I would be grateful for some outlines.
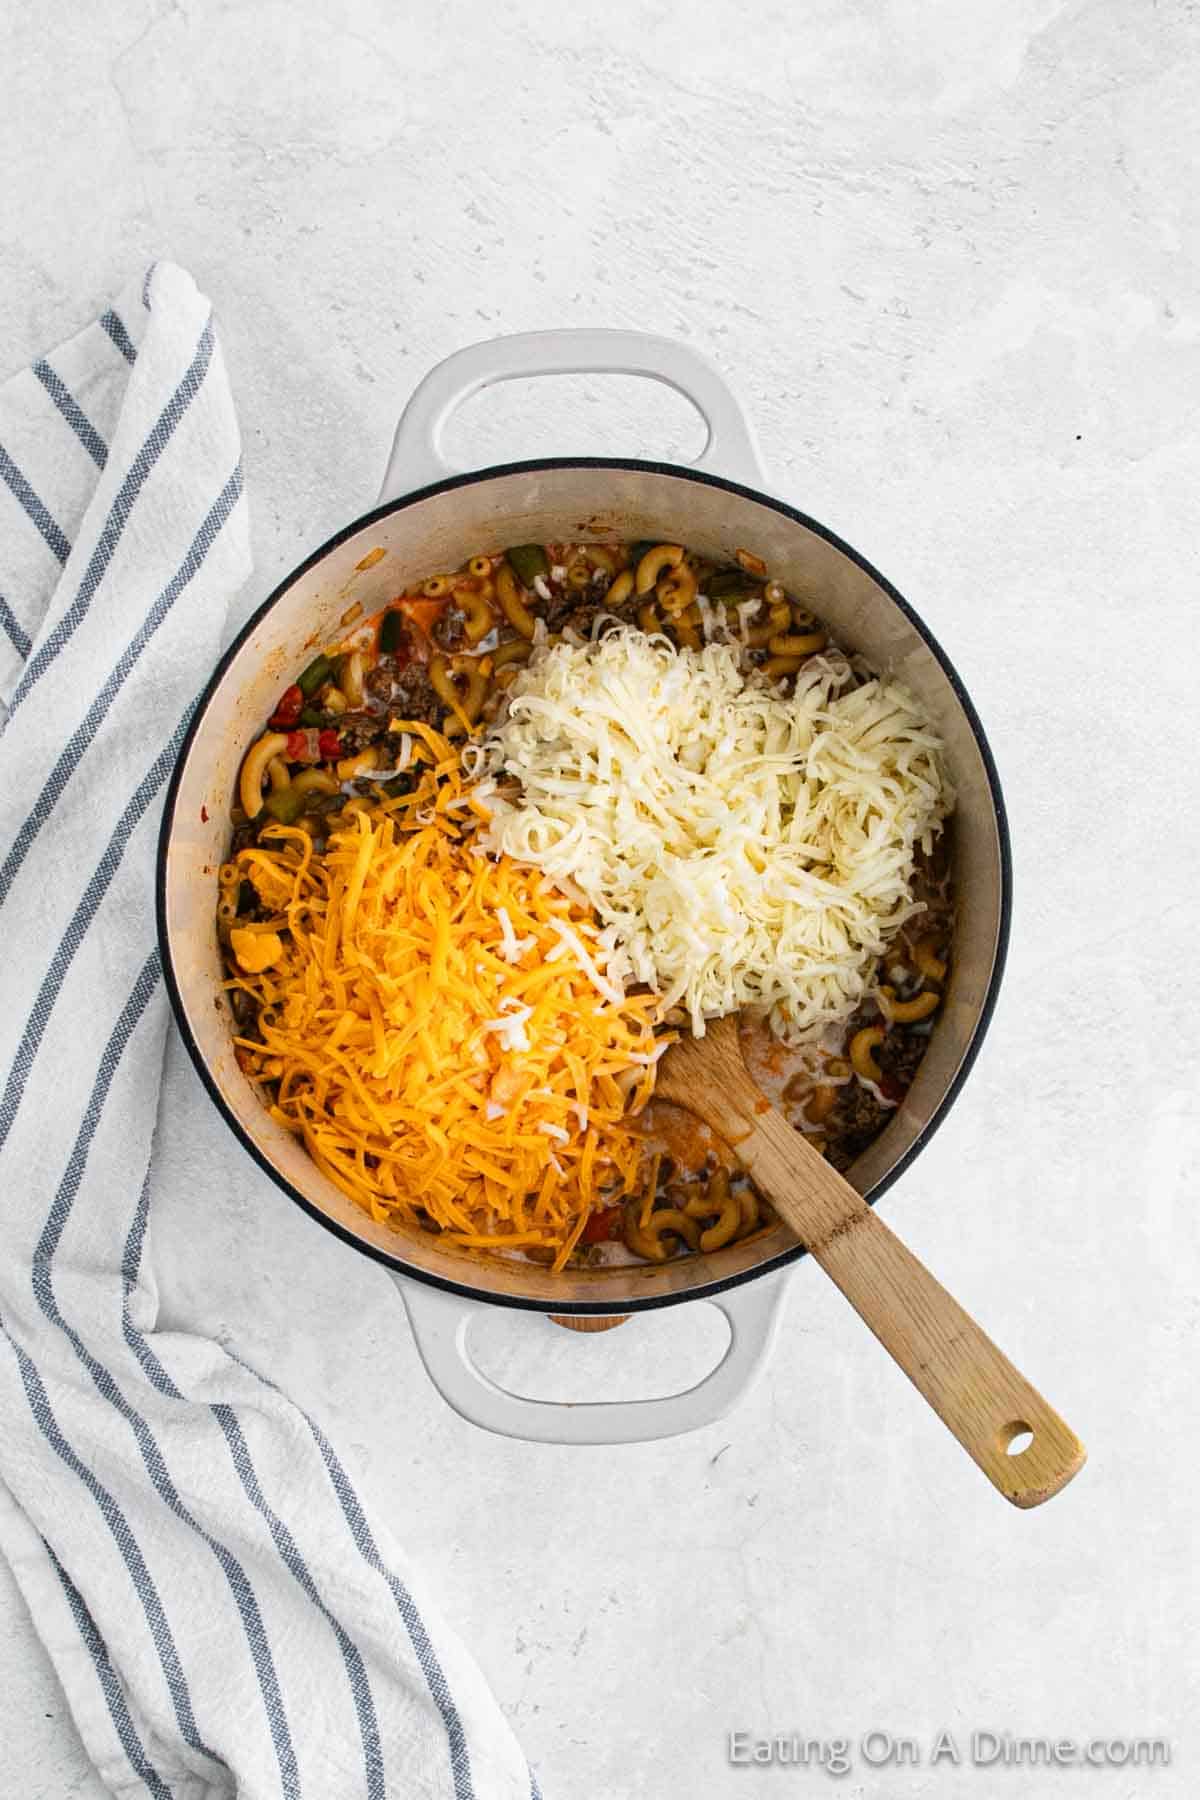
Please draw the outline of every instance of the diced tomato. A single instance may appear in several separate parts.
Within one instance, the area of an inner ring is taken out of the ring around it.
[[[604,1242],[619,1237],[622,1208],[618,1205],[593,1212],[589,1217],[581,1235],[582,1242],[592,1244]]]
[[[271,726],[279,730],[290,731],[296,727],[304,701],[304,696],[300,686],[293,684],[284,691],[269,722]]]
[[[294,763],[313,764],[338,758],[342,753],[340,732],[332,729],[319,730],[310,727],[288,732],[285,753],[286,760]]]
[[[907,1088],[891,1072],[884,1072],[878,1084],[881,1092],[886,1099],[898,1103],[903,1099],[907,1092]]]

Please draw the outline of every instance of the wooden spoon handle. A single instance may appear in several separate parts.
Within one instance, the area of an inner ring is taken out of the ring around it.
[[[1056,1494],[1084,1466],[1086,1449],[1070,1428],[974,1321],[842,1177],[800,1137],[781,1114],[761,1101],[732,1147],[757,1184],[997,1489],[1018,1508],[1034,1507]],[[1009,1448],[1030,1432],[1033,1439],[1019,1451]]]

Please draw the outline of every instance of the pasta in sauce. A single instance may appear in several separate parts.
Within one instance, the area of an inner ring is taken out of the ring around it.
[[[412,835],[446,833],[479,858],[478,836],[489,815],[455,760],[503,717],[512,684],[556,644],[589,643],[619,622],[689,653],[715,642],[734,645],[747,678],[786,698],[813,658],[840,653],[807,603],[788,593],[751,551],[720,567],[675,544],[529,544],[472,556],[460,570],[434,573],[368,619],[352,607],[342,636],[313,656],[283,693],[243,761],[233,810],[230,854],[218,874],[217,919],[241,1068],[355,1201],[394,1224],[454,1233],[463,1244],[511,1251],[554,1266],[624,1257],[655,1261],[690,1252],[714,1253],[772,1227],[770,1211],[712,1136],[653,1098],[640,1116],[641,1150],[633,1159],[618,1144],[620,1105],[645,1103],[653,1087],[653,1059],[626,1016],[594,1061],[593,1120],[577,1069],[563,1075],[560,1110],[539,1101],[547,1145],[541,1159],[561,1171],[561,1192],[499,1201],[502,1170],[483,1158],[484,1173],[438,1206],[390,1174],[385,1114],[363,1118],[341,1162],[322,1129],[326,1090],[312,1071],[289,1063],[276,977],[289,968],[298,984],[306,924],[334,890],[325,868],[351,867],[353,846],[370,834],[408,854]],[[935,831],[912,856],[909,905],[851,1013],[797,1047],[784,1044],[764,1020],[743,1020],[743,1045],[751,1071],[800,1132],[838,1168],[845,1171],[882,1130],[913,1081],[935,1024],[950,969],[952,894],[949,833]],[[606,956],[618,967],[617,951],[573,896],[534,886],[521,889],[561,936],[561,947],[538,954],[581,960],[597,1018],[609,1019],[619,996],[605,996]],[[504,1069],[520,1070],[522,1038],[509,1009],[469,1079],[497,1083],[481,1132],[506,1115]],[[503,908],[494,948],[499,976],[520,967],[524,939]],[[375,1052],[382,1070],[387,1023],[375,1019]],[[354,1118],[360,1103],[347,1079],[342,1104]],[[873,673],[851,657],[851,685]],[[469,880],[466,854],[451,866]],[[560,1097],[552,1071],[543,1092]]]

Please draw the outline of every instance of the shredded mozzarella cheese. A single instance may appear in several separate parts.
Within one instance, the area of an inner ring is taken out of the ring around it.
[[[615,946],[601,976],[572,930],[554,921],[561,939],[604,999],[613,1000],[617,982],[646,984],[660,994],[662,1014],[682,1004],[697,1036],[708,1019],[748,1007],[765,1013],[777,1035],[792,1044],[810,1042],[831,1023],[846,1019],[868,993],[875,963],[895,931],[920,908],[911,895],[916,847],[929,849],[954,801],[938,738],[911,693],[892,679],[860,679],[840,652],[809,658],[787,698],[740,665],[738,645],[712,643],[694,652],[623,626],[592,642],[540,648],[511,687],[505,712],[484,741],[466,752],[490,817],[482,832],[489,849],[534,866],[593,907]]]

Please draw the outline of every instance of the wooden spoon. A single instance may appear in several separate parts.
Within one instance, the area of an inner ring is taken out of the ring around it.
[[[740,1049],[735,1016],[712,1024],[704,1038],[683,1037],[660,1062],[654,1096],[686,1108],[724,1137],[756,1185],[838,1287],[962,1445],[1006,1499],[1022,1509],[1039,1505],[1064,1487],[1085,1463],[1086,1449],[1068,1426],[850,1185],[769,1102],[748,1073]],[[1016,1453],[1009,1446],[1031,1432],[1032,1442]]]

